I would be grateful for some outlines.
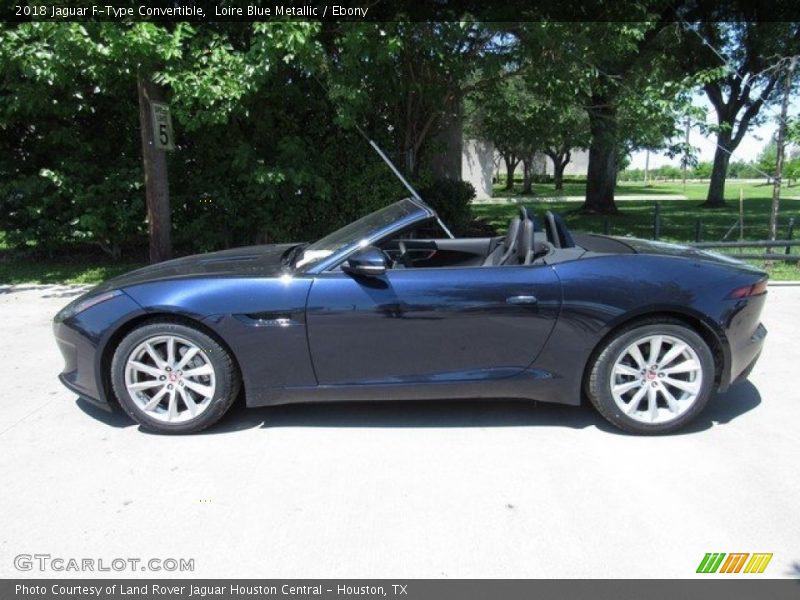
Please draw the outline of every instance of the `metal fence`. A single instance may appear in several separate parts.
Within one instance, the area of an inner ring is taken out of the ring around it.
[[[800,262],[800,254],[791,255],[792,247],[800,246],[800,240],[793,240],[795,221],[794,217],[789,218],[784,239],[776,240],[764,240],[746,241],[742,239],[738,241],[725,241],[737,228],[741,238],[744,228],[744,224],[740,217],[728,230],[720,241],[703,241],[704,226],[702,218],[695,219],[695,241],[689,245],[697,248],[710,249],[715,249],[726,255],[740,259],[767,260],[780,260],[790,263]],[[652,229],[652,238],[658,241],[661,235],[661,211],[660,204],[656,202],[654,208],[654,215]],[[761,253],[754,252],[748,253],[730,251],[751,248],[765,248],[765,252]],[[607,232],[609,225],[607,219],[603,227]],[[773,252],[774,248],[778,248],[778,252]]]

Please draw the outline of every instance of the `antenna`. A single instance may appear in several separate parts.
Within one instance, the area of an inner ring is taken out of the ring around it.
[[[358,124],[354,123],[355,128],[383,160],[401,182],[409,191],[414,198],[419,201],[424,203],[424,202],[416,191],[404,177],[378,145],[371,139],[367,135]]]
[[[355,121],[353,124],[358,133],[362,136],[381,158],[410,193],[413,198],[427,207],[427,205],[420,196],[383,151],[363,130]],[[436,214],[437,221],[440,226],[451,239],[455,237],[449,229]],[[312,76],[325,93],[327,98],[329,94],[327,89],[315,74],[312,73]]]

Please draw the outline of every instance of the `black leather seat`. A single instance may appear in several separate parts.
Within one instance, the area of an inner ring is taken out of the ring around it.
[[[511,221],[508,228],[508,232],[502,243],[497,246],[485,259],[482,266],[494,266],[504,264],[515,251],[520,230],[520,226],[521,222],[519,217],[514,217]]]

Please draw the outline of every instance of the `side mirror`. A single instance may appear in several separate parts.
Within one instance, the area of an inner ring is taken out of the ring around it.
[[[344,272],[352,275],[368,277],[375,277],[385,274],[387,270],[387,263],[386,258],[383,252],[374,246],[368,246],[354,253],[341,267]]]

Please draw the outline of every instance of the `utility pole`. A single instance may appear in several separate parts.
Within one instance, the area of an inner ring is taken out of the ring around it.
[[[644,175],[644,185],[648,187],[649,181],[649,166],[650,152],[649,148],[647,149],[646,150],[646,155]]]
[[[781,111],[777,139],[776,165],[771,207],[769,230],[770,240],[775,240],[777,237],[777,232],[780,197],[780,192],[785,150],[786,127],[789,98],[797,57],[792,57],[786,73],[785,87],[781,104]],[[767,252],[771,252],[768,248]]]
[[[139,73],[138,80],[139,113],[149,231],[149,255],[151,264],[170,259],[172,254],[171,235],[171,217],[166,156],[165,151],[156,145],[155,133],[153,128],[152,103],[163,102],[163,91],[145,74]]]

